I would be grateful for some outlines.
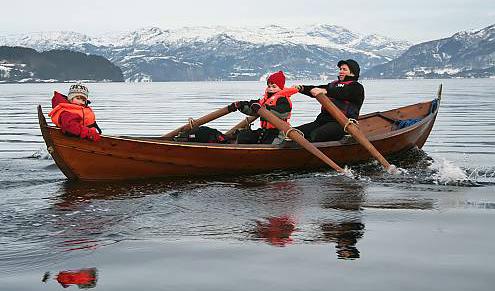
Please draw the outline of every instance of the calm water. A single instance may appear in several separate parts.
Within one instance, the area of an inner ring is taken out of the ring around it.
[[[52,90],[68,91],[68,84],[48,84],[0,85],[0,290],[61,290],[68,286],[106,290],[365,290],[491,290],[495,282],[495,224],[495,79],[476,80],[399,80],[363,81],[367,94],[363,114],[432,99],[440,82],[444,83],[444,94],[437,122],[423,150],[412,151],[393,161],[407,171],[395,178],[382,173],[374,163],[352,167],[358,178],[353,180],[338,176],[331,172],[286,172],[208,180],[161,180],[106,184],[67,182],[47,153],[37,124],[36,105],[40,103],[48,114]],[[99,124],[106,134],[159,135],[180,125],[189,117],[198,117],[233,101],[254,98],[264,89],[260,82],[199,82],[194,83],[91,84],[90,89]],[[295,95],[293,125],[311,121],[319,109],[315,101],[302,95]],[[210,124],[225,131],[244,117],[239,112]]]

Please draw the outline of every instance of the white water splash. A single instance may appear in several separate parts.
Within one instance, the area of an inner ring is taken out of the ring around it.
[[[471,169],[473,168],[466,169],[466,173],[468,174],[468,179],[473,180],[480,182],[491,183],[491,184],[495,183],[495,168],[485,167],[479,167],[481,168],[477,168]]]
[[[46,146],[44,146],[42,147],[30,156],[29,157],[31,158],[43,160],[51,160],[52,158],[47,149]]]
[[[409,173],[410,172],[406,169],[399,167],[397,167],[396,170],[397,170],[397,174],[400,175],[408,175]]]
[[[391,164],[389,169],[385,170],[388,174],[393,175],[399,176],[400,175],[407,175],[409,173],[408,170],[404,169],[405,168],[398,167],[392,164]]]
[[[347,166],[346,166],[342,169],[345,170],[341,173],[334,171],[332,171],[324,173],[315,173],[314,176],[317,177],[335,177],[344,176],[352,179],[356,178],[351,168]]]
[[[356,177],[355,176],[351,168],[346,165],[343,170],[345,171],[342,174],[352,179]]]
[[[445,159],[439,160],[441,161],[434,160],[432,164],[428,167],[436,173],[433,173],[432,178],[435,184],[445,184],[443,185],[452,184],[458,184],[465,181],[469,180],[467,174],[460,167],[456,165],[452,162]]]

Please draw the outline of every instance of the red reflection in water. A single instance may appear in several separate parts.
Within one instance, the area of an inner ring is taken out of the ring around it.
[[[95,250],[98,246],[99,248],[99,242],[94,240],[84,239],[79,239],[75,240],[67,240],[63,241],[62,246],[65,247],[70,247],[66,249],[64,250],[66,251],[84,250],[86,249],[91,250]]]
[[[60,283],[62,287],[66,288],[72,285],[76,285],[82,289],[92,288],[96,286],[97,278],[97,268],[88,268],[87,269],[71,270],[63,271],[59,272],[57,276],[56,275],[56,280]]]
[[[296,223],[294,219],[288,216],[281,216],[279,217],[270,217],[264,222],[256,221],[257,225],[257,234],[267,242],[271,244],[271,245],[283,247],[293,242],[293,239],[290,237],[295,229]]]

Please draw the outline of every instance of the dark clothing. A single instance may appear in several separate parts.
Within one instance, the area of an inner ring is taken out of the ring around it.
[[[227,137],[219,131],[213,128],[205,126],[199,126],[201,127],[194,128],[188,131],[180,132],[177,136],[173,138],[175,142],[176,141],[188,142],[209,143],[227,143],[228,141]]]
[[[259,128],[255,130],[247,129],[239,131],[236,138],[238,144],[272,144],[275,139],[279,136],[280,132],[278,129],[267,129]]]
[[[300,93],[313,97],[310,92],[312,88],[321,88],[327,90],[327,95],[337,107],[339,107],[347,117],[357,119],[364,100],[364,87],[359,83],[357,81],[355,77],[346,76],[345,81],[335,81],[326,85],[313,86],[309,85],[304,85]],[[325,122],[334,120],[332,116],[323,108],[317,118],[321,122]]]
[[[300,93],[313,97],[310,92],[312,88],[321,88],[327,90],[327,95],[332,102],[349,118],[357,119],[364,100],[364,88],[361,84],[357,82],[357,77],[348,76],[342,81],[338,80],[326,85],[313,86],[309,85],[303,85],[300,91]],[[328,112],[322,107],[321,112],[314,122],[299,126],[298,129],[304,132],[307,139],[313,142],[329,141],[341,139],[345,133],[344,133],[342,128]],[[332,124],[320,129],[320,128],[328,123],[332,123]],[[340,128],[337,130],[337,124]]]
[[[335,121],[331,121],[324,123],[319,123],[318,121],[315,121],[296,127],[298,130],[302,131],[306,139],[313,142],[319,142],[335,140],[339,140],[343,138],[345,134],[343,128],[339,123]]]

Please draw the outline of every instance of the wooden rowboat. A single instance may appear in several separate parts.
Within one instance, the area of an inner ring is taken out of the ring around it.
[[[117,180],[165,177],[177,177],[242,174],[266,172],[277,170],[317,169],[326,166],[323,162],[293,142],[287,142],[281,145],[261,145],[215,144],[178,142],[155,138],[107,136],[103,135],[101,141],[97,143],[64,135],[58,127],[48,126],[40,105],[38,108],[38,118],[42,134],[48,150],[57,165],[67,178],[73,180]],[[378,151],[385,156],[402,152],[415,147],[422,148],[432,130],[439,108],[441,91],[440,87],[437,99],[427,102],[419,103],[383,112],[377,112],[359,116],[359,127]],[[316,143],[314,145],[338,164],[342,165],[366,161],[372,158],[367,150],[348,136],[339,141]],[[404,128],[397,128],[398,121],[422,119]]]

